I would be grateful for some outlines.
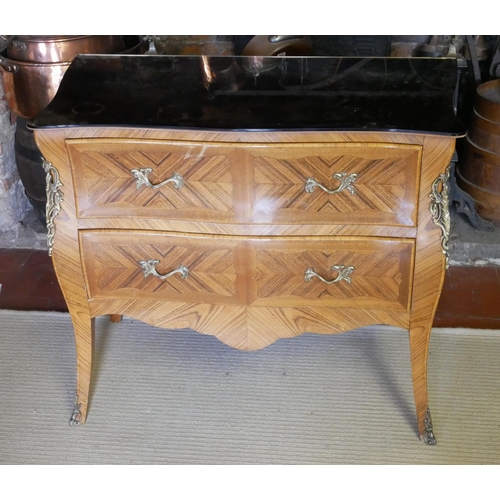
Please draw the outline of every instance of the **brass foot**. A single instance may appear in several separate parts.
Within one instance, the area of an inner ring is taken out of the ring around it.
[[[424,426],[425,428],[423,433],[421,436],[421,440],[425,443],[429,445],[436,445],[437,443],[436,439],[434,435],[433,430],[432,421],[429,408],[427,409],[424,420]]]
[[[78,402],[78,395],[79,394],[75,393],[74,400],[74,407],[72,415],[70,419],[69,424],[71,426],[75,426],[80,425],[81,415],[80,409],[80,405]]]

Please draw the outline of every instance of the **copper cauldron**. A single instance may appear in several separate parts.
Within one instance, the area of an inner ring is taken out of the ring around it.
[[[9,108],[15,114],[24,118],[31,118],[48,105],[55,95],[58,89],[63,76],[74,58],[79,54],[105,54],[127,52],[136,52],[135,47],[127,46],[126,41],[129,36],[107,35],[85,36],[67,36],[51,35],[47,36],[30,35],[26,36],[17,36],[1,37],[7,47],[0,59],[0,68],[3,74],[5,93]],[[143,42],[137,35],[134,42],[136,47],[142,47]]]
[[[118,53],[126,49],[122,35],[16,35],[14,36],[2,36],[5,40],[10,42],[7,47],[7,57],[12,60],[36,63],[50,63],[71,62],[78,54],[95,54]]]
[[[13,113],[24,118],[29,118],[35,115],[49,104],[55,95],[62,79],[71,62],[44,64],[14,61],[6,59],[3,59],[0,63],[3,75],[5,94],[8,106]]]

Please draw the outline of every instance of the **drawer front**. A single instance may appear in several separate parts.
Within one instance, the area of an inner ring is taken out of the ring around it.
[[[161,299],[186,302],[240,304],[245,303],[244,288],[240,283],[244,278],[244,250],[242,241],[237,239],[191,235],[190,236],[144,232],[108,231],[80,231],[79,235],[83,262],[89,298]]]
[[[121,217],[160,218],[222,222],[234,222],[238,219],[235,210],[233,178],[231,167],[234,162],[231,158],[232,148],[201,143],[171,143],[159,141],[144,141],[101,139],[68,140],[66,144],[71,160],[77,200],[77,213],[79,217]]]
[[[250,238],[136,231],[86,231],[79,232],[80,242],[89,299],[108,298],[172,300],[181,302],[247,305],[267,307],[337,307],[409,310],[414,251],[413,240],[317,237],[313,238],[298,238],[260,237]]]
[[[97,139],[67,140],[73,172],[78,217],[135,217],[221,223],[272,224],[366,224],[415,226],[421,146],[410,145],[372,144],[276,144],[208,143]]]
[[[251,244],[253,255],[249,260],[254,263],[253,300],[254,305],[274,307],[340,307],[376,309],[409,310],[410,306],[414,253],[414,240],[400,240],[360,238],[314,238],[308,239],[286,238],[277,238],[266,241],[254,240]]]
[[[304,224],[370,224],[416,226],[416,214],[421,147],[410,145],[376,144],[301,144],[297,145],[279,145],[272,148],[257,148],[249,150],[253,157],[254,173],[254,191],[253,222]]]

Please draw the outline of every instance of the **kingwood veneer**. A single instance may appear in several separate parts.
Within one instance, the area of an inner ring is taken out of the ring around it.
[[[212,336],[241,351],[260,349],[278,340],[308,332],[332,334],[374,324],[394,325],[409,330],[413,384],[419,432],[425,443],[435,443],[427,396],[427,356],[430,331],[444,276],[449,225],[447,175],[455,143],[454,137],[422,134],[342,132],[225,132],[109,127],[36,129],[36,139],[47,163],[49,245],[57,275],[74,324],[77,354],[77,386],[72,423],[83,424],[87,417],[93,351],[94,317],[105,314],[130,316],[160,327],[189,328]]]

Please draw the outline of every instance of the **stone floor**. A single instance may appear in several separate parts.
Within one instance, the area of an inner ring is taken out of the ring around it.
[[[453,208],[451,210],[451,230],[449,242],[450,258],[451,265],[468,266],[482,266],[489,265],[500,266],[500,227],[498,224],[492,232],[480,231],[473,228],[462,215],[457,214]]]

